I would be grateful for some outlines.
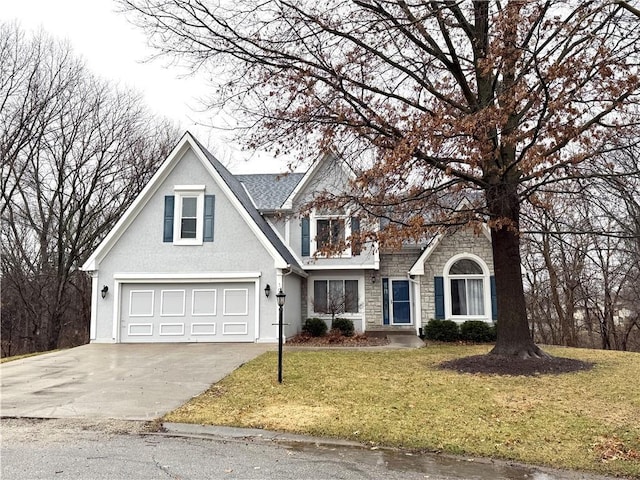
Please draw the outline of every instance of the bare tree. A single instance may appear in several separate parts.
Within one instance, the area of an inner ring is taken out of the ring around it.
[[[521,269],[520,238],[520,207],[535,198],[539,188],[577,176],[583,163],[610,145],[612,135],[637,126],[639,38],[637,18],[621,3],[602,0],[590,2],[545,0],[407,2],[399,0],[354,0],[204,1],[121,0],[160,51],[191,63],[194,69],[208,69],[219,82],[212,106],[234,108],[238,118],[250,126],[250,145],[271,146],[276,152],[289,151],[302,143],[320,151],[330,145],[352,164],[355,172],[354,189],[339,196],[319,196],[317,203],[359,207],[361,216],[390,217],[389,228],[368,233],[382,243],[400,238],[422,238],[436,228],[487,221],[491,227],[498,303],[498,340],[492,353],[525,357],[547,356],[532,341],[527,319]],[[471,207],[463,211],[453,210],[460,197],[471,199]]]
[[[530,230],[524,243],[527,278],[529,310],[536,326],[536,335],[545,342],[577,346],[598,346],[598,337],[600,348],[626,350],[637,328],[637,316],[640,311],[640,293],[638,286],[640,279],[640,231],[637,227],[640,184],[639,154],[637,145],[630,144],[613,152],[609,152],[590,163],[598,165],[592,175],[585,172],[584,179],[576,179],[567,191],[547,192],[545,199],[539,198],[540,207],[534,215],[528,215],[526,222]],[[613,171],[608,175],[600,173],[607,170],[606,164],[623,166],[624,176]],[[571,202],[566,197],[567,192],[571,193]]]
[[[85,341],[88,332],[90,279],[78,268],[122,214],[165,157],[177,138],[175,127],[148,114],[137,94],[121,90],[91,75],[66,44],[57,42],[41,32],[29,40],[16,25],[2,24],[0,28],[0,64],[3,70],[0,98],[3,102],[0,118],[0,152],[2,156],[2,224],[1,237],[2,259],[3,355],[21,350],[43,350]]]

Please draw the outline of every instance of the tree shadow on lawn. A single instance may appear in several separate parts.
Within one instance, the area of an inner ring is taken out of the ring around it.
[[[505,375],[516,376],[533,376],[543,374],[559,374],[591,370],[595,363],[560,357],[555,357],[530,359],[523,359],[513,356],[507,356],[491,354],[484,354],[460,358],[444,362],[439,365],[440,368],[457,371],[461,373]]]

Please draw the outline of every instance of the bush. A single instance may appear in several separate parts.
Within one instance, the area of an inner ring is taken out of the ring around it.
[[[322,319],[313,317],[315,318],[308,318],[305,322],[302,328],[302,331],[314,337],[320,337],[326,335],[328,328],[326,322]]]
[[[426,325],[424,329],[424,335],[428,340],[448,342],[453,342],[458,340],[460,335],[457,323],[451,320],[439,320],[431,319]]]
[[[352,320],[344,318],[335,318],[332,323],[332,329],[336,329],[340,331],[343,336],[350,337],[354,335],[355,330],[354,325]]]
[[[463,340],[478,343],[492,342],[496,340],[495,329],[492,325],[485,322],[475,320],[477,321],[465,321],[460,328],[460,338]]]

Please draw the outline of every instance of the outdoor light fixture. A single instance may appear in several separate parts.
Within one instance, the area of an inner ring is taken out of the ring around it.
[[[101,291],[101,297],[104,299],[106,297],[108,290],[108,286],[106,285],[104,285]]]
[[[268,283],[264,289],[265,295],[268,299],[269,298],[271,290],[271,288],[269,284]]]
[[[278,382],[282,384],[282,360],[283,338],[283,307],[285,303],[285,298],[286,296],[281,287],[276,295],[279,311],[278,334]]]
[[[281,288],[280,288],[278,293],[276,294],[278,306],[281,307],[283,307],[285,303],[285,299],[286,295],[282,290]]]
[[[374,283],[376,282],[376,276],[374,272],[371,277],[371,282]]]

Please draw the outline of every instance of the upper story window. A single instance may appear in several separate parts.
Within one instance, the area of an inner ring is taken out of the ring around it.
[[[345,218],[329,218],[327,219],[316,219],[316,229],[317,233],[316,236],[317,250],[334,247],[341,244],[344,244],[345,240]]]
[[[350,217],[344,212],[339,212],[330,214],[324,213],[314,212],[311,217],[307,217],[303,218],[301,223],[302,235],[302,244],[301,253],[303,257],[316,254],[324,249],[331,249],[341,246],[346,247],[342,252],[330,256],[341,257],[348,257],[359,255],[361,250],[360,242],[349,242],[351,236],[360,230],[360,220],[356,217]]]
[[[163,241],[172,243],[176,245],[200,245],[204,242],[213,241],[213,228],[215,197],[211,195],[205,195],[205,186],[195,185],[175,186],[173,195],[165,196],[164,225],[164,232]]]
[[[197,239],[198,225],[198,220],[200,217],[198,213],[199,200],[200,200],[199,196],[180,196],[181,204],[180,233],[179,240],[190,239]]]

